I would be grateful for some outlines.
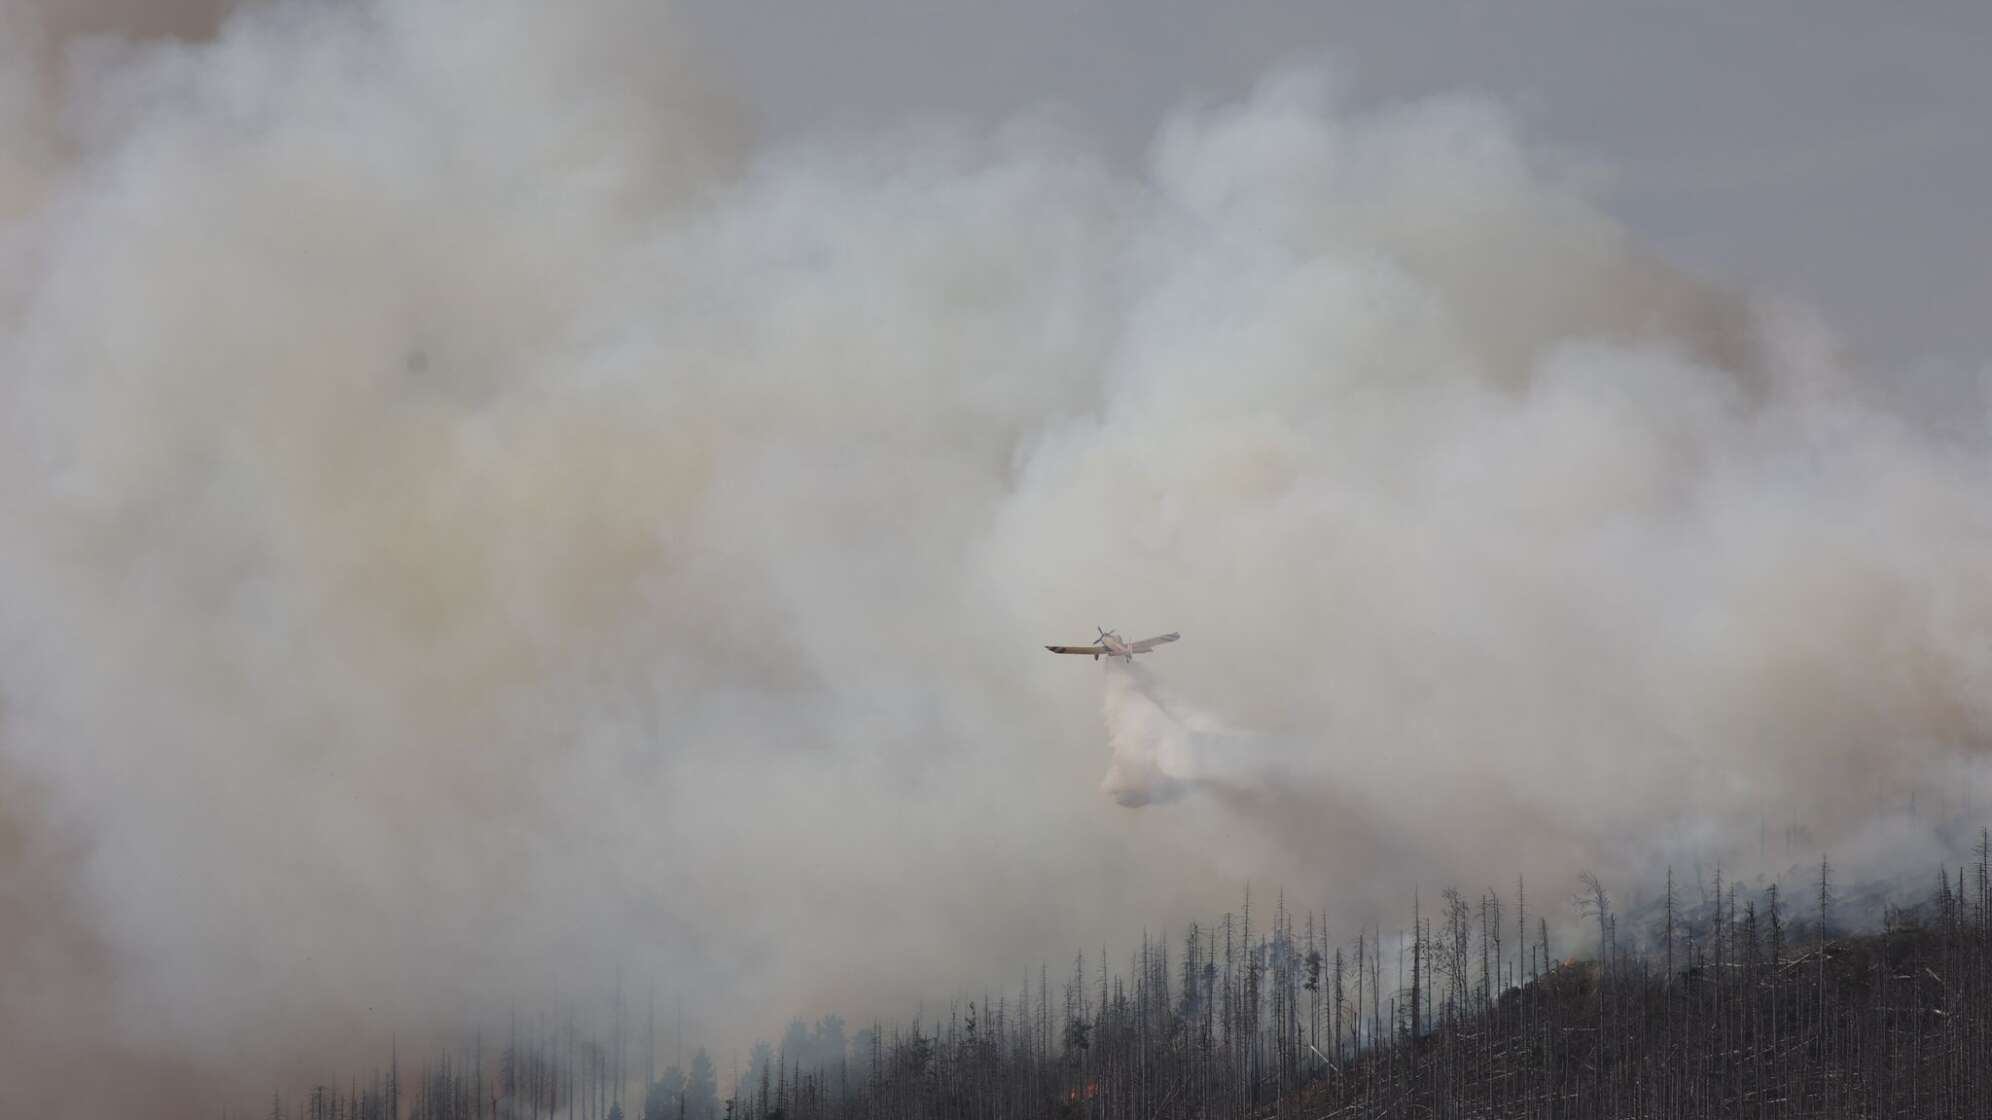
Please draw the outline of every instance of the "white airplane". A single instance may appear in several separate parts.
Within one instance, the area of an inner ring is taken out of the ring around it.
[[[1058,645],[1047,645],[1045,649],[1058,654],[1091,655],[1096,661],[1102,656],[1119,657],[1130,664],[1134,654],[1149,652],[1160,645],[1178,640],[1181,634],[1174,632],[1133,642],[1126,642],[1116,632],[1095,626],[1099,633],[1096,644],[1080,646]]]

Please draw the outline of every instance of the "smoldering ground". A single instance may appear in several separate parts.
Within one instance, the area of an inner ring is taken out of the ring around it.
[[[189,1110],[373,1060],[391,1031],[412,1046],[510,1006],[598,1008],[617,972],[681,1000],[697,1037],[735,1041],[801,1011],[889,1014],[1230,904],[1242,880],[1281,881],[1358,918],[1395,910],[1406,882],[1637,872],[1669,851],[1714,851],[1767,820],[1806,823],[1818,843],[1921,854],[1927,833],[1874,825],[1916,794],[1924,812],[1957,814],[1984,789],[1992,459],[1980,424],[1938,436],[1868,401],[1885,374],[1839,369],[1824,329],[1679,276],[1638,248],[1486,103],[1455,97],[1356,112],[1306,74],[1170,118],[1136,172],[1037,118],[989,132],[934,126],[761,147],[746,138],[650,3],[251,5],[183,40],[82,38],[6,53],[8,166],[0,267],[0,750],[7,941],[34,965],[0,989],[6,1033],[38,1044],[0,1049],[0,1112],[92,1116],[190,1084]],[[1041,653],[1098,622],[1178,630],[1147,726],[1103,725],[1100,667]],[[1195,782],[1218,790],[1126,811],[1099,790],[1113,750],[1146,751],[1188,711]]]

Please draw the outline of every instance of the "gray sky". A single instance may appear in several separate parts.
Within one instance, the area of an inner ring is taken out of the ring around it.
[[[1985,142],[1984,109],[1992,100],[1992,7],[1981,3],[1725,2],[1718,0],[1600,5],[1559,0],[1406,0],[1393,4],[1236,0],[1222,5],[1175,0],[1009,0],[849,0],[801,5],[760,0],[682,0],[697,41],[767,135],[782,136],[833,123],[863,124],[935,111],[989,120],[1050,104],[1133,159],[1162,115],[1188,98],[1233,95],[1279,64],[1330,59],[1362,104],[1462,90],[1490,94],[1521,116],[1532,138],[1606,171],[1605,206],[1684,267],[1721,280],[1798,297],[1822,308],[1857,355],[1892,366],[1927,357],[1980,364],[1992,350],[1985,314],[1992,291],[1992,146]]]
[[[31,965],[1,993],[0,1116],[156,1115],[173,1088],[242,1082],[247,1098],[183,1100],[201,1118],[444,1037],[519,1008],[605,1009],[654,978],[722,1056],[800,1014],[888,1019],[1236,905],[1242,884],[1332,901],[1341,932],[1394,918],[1439,883],[1652,883],[1666,863],[1774,873],[1816,853],[1762,849],[1762,825],[1802,824],[1851,883],[1958,858],[1992,793],[1992,432],[1947,443],[1852,394],[1803,330],[1750,336],[1747,304],[1658,266],[1496,145],[1460,144],[1487,114],[1456,105],[1343,119],[1273,95],[1174,135],[1147,191],[1033,137],[959,162],[946,139],[863,136],[877,124],[940,112],[988,122],[1053,104],[1131,163],[1162,116],[1195,96],[1234,98],[1281,63],[1340,60],[1359,104],[1476,90],[1511,106],[1551,161],[1612,170],[1603,205],[1692,270],[1814,300],[1871,354],[1985,359],[1984,156],[1967,125],[1984,32],[1931,19],[1856,32],[1813,7],[1798,21],[1501,9],[1156,6],[692,0],[688,41],[656,0],[423,0],[265,5],[210,36],[226,0],[0,0],[0,542],[0,944]],[[739,134],[677,60],[687,40],[770,138],[830,136],[735,177]],[[1044,655],[1097,624],[1185,636],[1138,671]],[[133,49],[78,36],[185,36]]]

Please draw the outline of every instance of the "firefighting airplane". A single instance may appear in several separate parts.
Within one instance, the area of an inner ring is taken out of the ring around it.
[[[1119,657],[1130,664],[1134,654],[1149,652],[1160,645],[1178,640],[1181,634],[1174,632],[1129,643],[1125,641],[1115,632],[1096,626],[1099,636],[1096,644],[1080,646],[1048,645],[1045,649],[1058,654],[1090,655],[1096,660],[1102,656]]]

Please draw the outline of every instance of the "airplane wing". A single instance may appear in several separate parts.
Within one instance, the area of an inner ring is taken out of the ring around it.
[[[1134,652],[1146,652],[1162,644],[1175,641],[1180,638],[1180,634],[1176,632],[1140,640],[1129,644],[1128,648]]]
[[[1093,655],[1098,656],[1107,652],[1103,646],[1097,645],[1078,646],[1058,645],[1047,645],[1046,649],[1052,652],[1060,654]]]

